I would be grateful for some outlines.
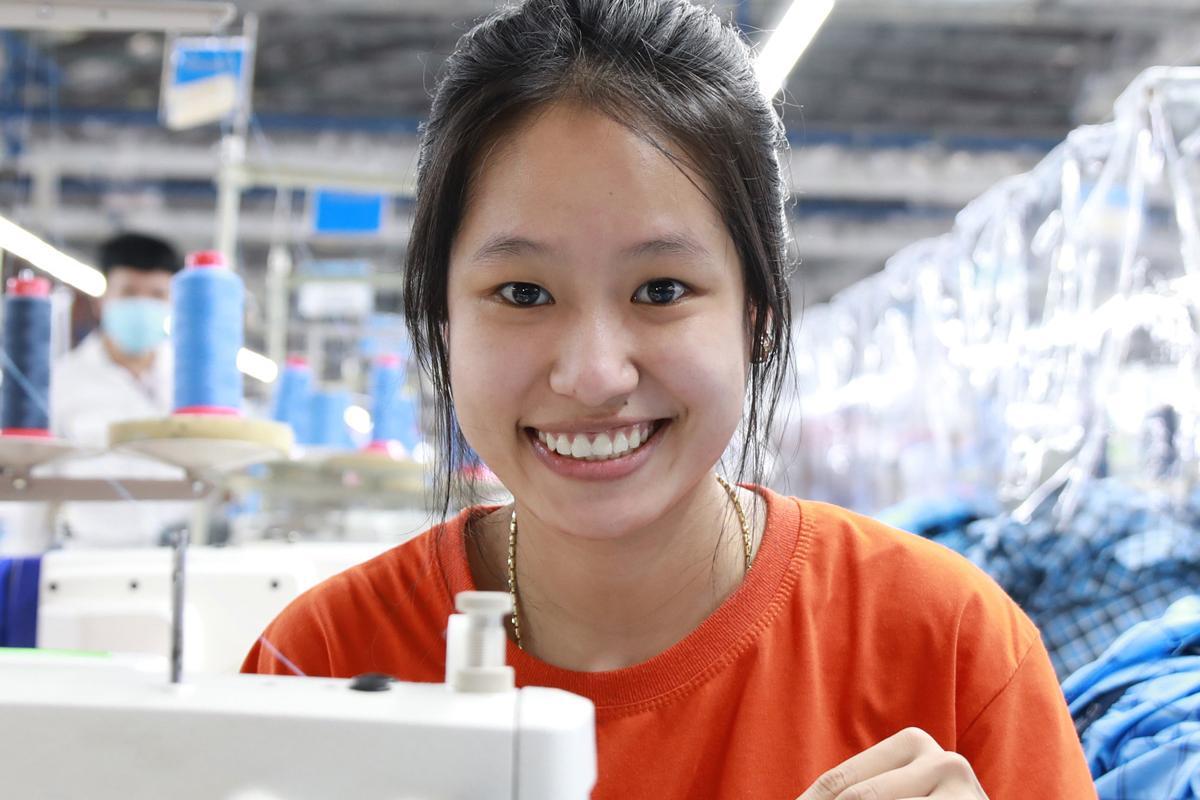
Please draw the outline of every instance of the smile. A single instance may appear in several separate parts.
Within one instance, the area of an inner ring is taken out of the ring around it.
[[[582,461],[605,461],[618,459],[639,450],[661,426],[662,420],[619,427],[600,432],[578,433],[559,433],[531,429],[536,438],[549,450],[561,456]]]

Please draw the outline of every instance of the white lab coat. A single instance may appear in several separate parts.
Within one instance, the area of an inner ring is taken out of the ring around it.
[[[173,355],[169,343],[159,346],[152,370],[143,382],[110,358],[98,332],[90,335],[53,365],[51,381],[50,425],[54,434],[81,447],[103,450],[107,447],[109,424],[124,420],[160,418],[170,413],[172,407]],[[144,502],[124,501],[109,503],[77,503],[65,505],[60,518],[70,535],[62,542],[66,546],[156,546],[164,527],[187,521],[194,504],[182,502]],[[55,467],[54,473],[63,477],[163,479],[184,477],[182,470],[132,454],[108,452],[98,456],[66,461]]]

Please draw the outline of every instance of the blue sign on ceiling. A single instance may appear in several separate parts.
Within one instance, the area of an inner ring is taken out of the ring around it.
[[[315,190],[314,195],[314,231],[320,234],[358,234],[362,235],[378,233],[382,226],[385,195],[323,190]]]

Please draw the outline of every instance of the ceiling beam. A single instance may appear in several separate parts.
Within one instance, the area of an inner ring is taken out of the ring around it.
[[[1179,24],[1181,17],[1200,18],[1200,5],[1173,0],[981,0],[977,2],[949,2],[939,0],[839,0],[831,20],[899,24],[928,24],[981,27],[1024,27],[1042,30],[1165,30]]]
[[[949,150],[932,145],[875,149],[828,144],[798,145],[787,152],[783,168],[792,193],[798,197],[843,200],[890,201],[958,209],[1002,179],[1031,169],[1044,154],[1033,150],[971,152]],[[181,143],[158,137],[112,136],[99,140],[59,137],[34,138],[29,147],[12,166],[18,175],[55,175],[61,178],[104,179],[119,183],[134,180],[206,180],[215,177],[219,163],[216,147]],[[247,157],[254,166],[244,183],[248,186],[312,185],[325,176],[334,184],[346,185],[348,180],[366,173],[389,180],[389,186],[403,194],[410,193],[419,151],[417,139],[404,137],[375,141],[352,137],[326,137],[321,139],[274,142],[267,148],[252,148]]]
[[[235,8],[232,3],[195,0],[180,2],[176,0],[92,0],[4,0],[0,5],[0,29],[50,31],[155,31],[209,33],[221,30],[235,18]]]

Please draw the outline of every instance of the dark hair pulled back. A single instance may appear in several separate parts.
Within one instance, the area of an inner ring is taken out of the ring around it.
[[[748,46],[738,30],[689,0],[529,0],[491,15],[463,36],[447,61],[424,129],[418,164],[415,214],[407,256],[404,308],[415,355],[436,392],[435,426],[440,460],[438,498],[444,515],[456,493],[455,469],[470,451],[454,419],[445,328],[448,319],[447,280],[450,252],[468,200],[470,179],[487,147],[524,116],[553,102],[574,102],[607,115],[646,138],[677,163],[685,163],[708,184],[701,187],[723,218],[743,265],[752,347],[748,402],[736,474],[761,480],[768,432],[789,362],[790,324],[785,188],[779,157],[786,144],[782,122],[758,87]],[[683,152],[669,152],[671,143]]]
[[[176,249],[165,240],[154,236],[133,232],[124,232],[109,238],[100,245],[98,255],[100,269],[107,276],[114,268],[125,268],[145,272],[162,270],[173,274],[183,269],[183,261]]]

